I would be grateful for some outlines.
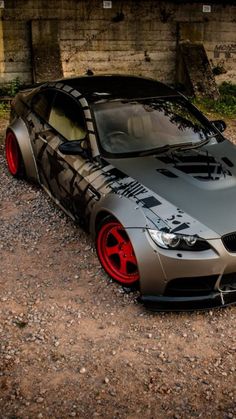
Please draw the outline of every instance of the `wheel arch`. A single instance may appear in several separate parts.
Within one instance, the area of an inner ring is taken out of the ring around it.
[[[6,133],[9,131],[12,131],[16,138],[19,146],[24,164],[26,174],[27,178],[39,182],[39,177],[37,167],[34,156],[29,133],[27,127],[25,123],[21,118],[16,118],[8,127]]]
[[[110,194],[101,199],[93,209],[90,220],[90,225],[89,229],[93,237],[97,236],[96,235],[97,227],[100,223],[106,216],[110,216],[117,220],[126,228],[144,228],[148,227],[147,220],[145,216],[140,207],[136,203],[125,197],[121,197],[115,194]]]
[[[127,233],[131,241],[137,261],[140,278],[139,277],[140,290],[142,294],[150,294],[153,290],[153,289],[160,293],[163,288],[164,280],[163,269],[156,251],[150,242],[151,240],[146,232],[147,228],[150,228],[150,223],[143,211],[142,206],[132,201],[128,198],[112,193],[101,199],[92,210],[90,221],[90,231],[93,236],[94,240],[96,240],[96,227],[108,214],[121,223],[127,229]],[[161,279],[159,284],[157,278]]]
[[[98,227],[105,218],[109,216],[115,219],[114,215],[113,215],[109,212],[106,210],[102,210],[98,212],[96,216],[95,221],[94,227],[95,229],[95,233],[97,233]]]

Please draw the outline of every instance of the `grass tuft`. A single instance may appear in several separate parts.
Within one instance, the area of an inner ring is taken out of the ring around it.
[[[212,99],[200,98],[202,99],[196,98],[193,99],[193,103],[198,107],[204,112],[209,112],[218,114],[224,117],[231,118],[236,118],[236,85],[229,82],[223,82],[219,87],[220,97],[216,102]]]

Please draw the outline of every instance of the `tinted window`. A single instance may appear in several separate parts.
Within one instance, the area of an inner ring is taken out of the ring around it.
[[[212,128],[208,122],[192,107],[184,100],[178,98],[170,99],[172,98],[160,99],[152,99],[126,101],[118,101],[101,103],[94,106],[95,116],[101,144],[103,149],[108,152],[114,154],[137,153],[156,149],[164,146],[183,145],[196,145],[213,134]]]
[[[67,95],[60,92],[58,92],[55,98],[49,117],[49,124],[54,128],[68,140],[79,140],[85,138],[86,134],[85,122],[84,120],[82,111],[79,106],[77,102]]]
[[[40,92],[34,96],[36,97],[32,98],[32,108],[35,112],[35,113],[41,117],[46,121],[48,121],[49,116],[52,103],[55,96],[55,91],[51,90],[47,90]]]

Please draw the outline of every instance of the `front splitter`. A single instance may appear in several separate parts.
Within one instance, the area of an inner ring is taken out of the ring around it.
[[[231,291],[227,291],[221,292],[216,291],[206,295],[196,296],[161,296],[143,295],[139,297],[139,301],[145,305],[144,306],[153,311],[187,311],[204,310],[236,304],[236,289]]]

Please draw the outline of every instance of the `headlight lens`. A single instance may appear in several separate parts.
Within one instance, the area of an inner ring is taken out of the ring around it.
[[[205,240],[199,239],[195,236],[187,235],[181,235],[170,233],[158,231],[159,230],[147,229],[153,241],[159,246],[163,248],[170,249],[186,250],[199,251],[206,250],[210,248],[210,246]]]

